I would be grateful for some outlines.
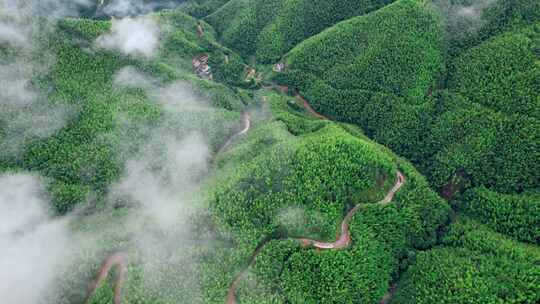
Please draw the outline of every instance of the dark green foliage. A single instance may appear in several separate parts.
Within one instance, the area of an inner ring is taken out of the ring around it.
[[[202,18],[212,13],[229,1],[230,0],[188,0],[183,2],[180,8],[182,11],[197,18]]]
[[[540,249],[536,246],[518,242],[515,240],[496,232],[485,225],[465,217],[459,217],[446,229],[448,230],[442,240],[443,246],[462,247],[475,252],[484,253],[493,253],[500,256],[505,255],[517,260],[521,260],[536,264],[540,259]]]
[[[318,33],[340,21],[372,11],[392,2],[393,0],[329,1],[317,0],[273,0],[269,1],[255,0],[244,1],[240,0],[231,0],[213,14],[207,17],[208,22],[215,26],[222,35],[225,44],[239,51],[244,55],[256,55],[258,60],[269,63],[277,60],[288,51],[303,40]]]
[[[498,36],[464,53],[456,59],[453,65],[450,82],[450,89],[466,97],[471,101],[502,112],[506,114],[517,114],[540,118],[540,58],[534,52],[534,47],[540,44],[540,24],[525,30],[515,33]]]
[[[302,113],[303,109],[283,97],[272,94],[264,94],[262,98],[271,103],[276,119],[286,122],[289,129],[297,130],[304,135],[294,140],[286,139],[251,160],[251,164],[240,167],[219,188],[212,203],[218,222],[224,220],[227,230],[234,230],[235,240],[242,241],[238,245],[245,249],[244,241],[252,244],[247,246],[253,248],[266,237],[309,236],[334,240],[335,229],[330,223],[337,226],[347,210],[357,203],[367,203],[353,218],[351,229],[353,244],[351,249],[316,253],[312,250],[300,250],[297,242],[290,240],[273,240],[263,248],[237,294],[241,301],[269,302],[296,301],[316,303],[323,298],[325,302],[354,303],[359,301],[376,302],[386,293],[392,278],[399,272],[401,260],[409,256],[413,248],[425,248],[434,244],[438,237],[437,233],[448,220],[449,206],[431,190],[424,178],[405,162],[399,162],[399,168],[407,177],[407,183],[398,191],[393,204],[385,207],[370,205],[382,198],[381,190],[390,188],[395,181],[395,174],[385,173],[383,179],[375,178],[377,185],[360,196],[345,188],[347,176],[355,176],[354,181],[366,175],[365,169],[372,171],[378,166],[385,166],[387,160],[373,167],[362,165],[368,155],[384,159],[386,152],[382,147],[364,142],[365,137],[360,133],[362,139],[356,139],[348,134],[358,134],[351,129],[351,133],[343,131],[329,122],[318,122],[323,128],[311,134],[303,121],[318,123]],[[283,220],[284,211],[290,216],[298,211],[299,217],[292,221]],[[250,131],[249,137],[260,137],[259,130]],[[349,158],[353,165],[349,168],[347,164]],[[372,152],[363,152],[369,146]],[[334,197],[326,198],[328,193]]]
[[[290,52],[287,56],[287,62],[293,72],[297,70],[304,74],[312,75],[337,90],[365,90],[373,92],[389,92],[399,96],[420,98],[427,94],[429,88],[434,85],[443,70],[444,33],[441,27],[438,14],[431,8],[412,0],[403,0],[387,6],[369,15],[357,17],[341,23],[322,33],[305,41]],[[312,89],[306,87],[305,83],[293,83],[307,95]],[[326,98],[328,103],[332,100],[340,100],[339,95],[332,94]],[[358,101],[350,98],[347,103],[352,104]],[[383,23],[385,31],[378,30]]]
[[[537,194],[507,195],[498,193],[482,188],[476,188],[466,192],[464,196],[462,210],[497,231],[522,241],[540,244],[540,196]]]
[[[80,263],[71,266],[72,273],[59,278],[66,287],[60,303],[80,302],[86,285],[108,251],[125,250],[131,259],[123,298],[130,303],[222,303],[234,276],[246,267],[255,249],[261,249],[240,283],[236,294],[241,303],[378,303],[396,280],[400,284],[392,303],[538,303],[540,299],[540,229],[540,199],[537,193],[540,167],[540,8],[538,0],[487,1],[477,20],[449,19],[452,13],[441,9],[441,3],[463,6],[473,5],[474,0],[345,0],[188,0],[178,10],[167,10],[151,15],[161,28],[159,56],[144,59],[94,47],[95,38],[109,30],[112,22],[86,19],[63,19],[36,46],[49,48],[55,60],[45,75],[35,75],[31,84],[47,95],[46,103],[70,106],[66,125],[47,138],[25,137],[22,155],[0,160],[0,169],[37,171],[47,178],[50,197],[57,212],[63,214],[81,206],[82,201],[97,207],[106,200],[109,188],[122,175],[126,161],[139,153],[150,140],[154,143],[151,165],[156,171],[165,165],[161,134],[172,134],[175,140],[200,129],[211,151],[210,173],[195,191],[209,195],[195,209],[204,209],[193,218],[193,229],[170,242],[168,231],[154,231],[152,221],[139,220],[137,209],[116,204],[114,210],[96,208],[73,221],[73,230],[95,237],[95,244],[82,244]],[[113,76],[127,65],[152,78],[157,89],[180,81],[193,89],[193,96],[210,101],[211,107],[165,112],[143,88],[115,88]],[[309,113],[295,97],[264,91],[254,92],[252,84],[244,82],[245,62],[274,63],[283,60],[287,65],[284,73],[270,73],[271,66],[256,66],[274,81],[290,84],[289,94],[298,90],[318,112],[343,123],[321,120]],[[345,213],[358,204],[363,204],[350,222],[351,246],[341,250],[317,250],[301,247],[295,236],[334,241]],[[162,244],[182,243],[162,259],[148,261],[137,241],[155,232]],[[191,58],[208,53],[215,82],[194,77]],[[252,111],[250,132],[234,137],[227,147],[219,151],[225,141],[237,130],[240,113],[247,104]],[[388,205],[376,204],[394,184],[396,171],[403,172],[407,181]],[[89,303],[111,303],[113,271]],[[450,224],[452,211],[427,182],[444,193],[465,190],[452,201],[457,214]],[[2,64],[19,57],[18,50],[1,45]],[[417,165],[427,178],[392,151]],[[4,121],[0,121],[0,138],[5,138]],[[39,49],[29,55],[40,57]],[[199,38],[198,25],[205,31]],[[372,143],[367,136],[384,145]]]
[[[462,219],[451,225],[450,230],[444,240],[444,244],[451,247],[434,249],[416,254],[416,260],[403,276],[399,284],[399,289],[392,302],[393,303],[537,303],[540,298],[540,267],[538,263],[540,259],[540,252],[537,247],[530,247],[504,237],[470,220]]]
[[[502,0],[489,1],[480,2],[479,11],[471,18],[465,14],[460,16],[458,13],[459,8],[464,7],[469,7],[479,2],[474,0],[434,0],[435,5],[440,8],[443,14],[447,16],[448,20],[448,29],[451,39],[450,48],[449,46],[451,57],[459,54],[465,50],[481,43],[492,37],[496,36],[505,32],[514,31],[523,27],[531,25],[540,20],[540,3],[535,0],[520,0],[516,1]]]
[[[459,98],[450,97],[443,100],[441,105],[445,110],[430,130],[431,144],[437,150],[431,162],[431,182],[438,187],[442,187],[456,174],[462,174],[472,186],[483,185],[491,189],[506,193],[517,192],[532,189],[537,186],[539,168],[540,120],[531,117],[507,116]]]
[[[397,192],[394,200],[400,212],[405,220],[406,226],[405,231],[411,246],[415,248],[424,249],[434,245],[437,241],[437,234],[440,229],[448,223],[450,209],[447,203],[440,198],[429,186],[425,178],[421,175],[409,164],[401,162],[399,168],[407,178],[406,184]]]
[[[444,49],[441,29],[435,27],[439,23],[434,13],[413,1],[399,1],[367,16],[357,17],[342,23],[302,43],[288,55],[289,67],[285,75],[280,75],[277,80],[295,85],[317,110],[331,117],[360,125],[367,135],[411,160],[432,177],[431,183],[441,189],[459,175],[466,185],[483,185],[504,192],[518,192],[534,188],[538,181],[539,143],[538,120],[540,75],[537,62],[538,26],[532,26],[513,34],[496,37],[456,58],[451,70],[450,89],[465,97],[432,92],[442,70]],[[409,33],[405,22],[423,22],[414,14],[424,14],[425,21],[435,28],[429,30],[427,25],[417,27]],[[467,105],[467,101],[487,106],[507,114],[518,114],[521,116],[506,116],[476,105]],[[385,35],[376,26],[368,26],[369,22],[381,24],[384,16]],[[424,35],[415,29],[427,30]],[[366,47],[357,41],[365,41]],[[381,44],[377,43],[379,36],[382,40]],[[429,79],[432,83],[420,82]],[[432,63],[430,68],[425,64]],[[419,62],[415,63],[415,55]]]
[[[363,127],[369,137],[378,142],[387,146],[400,155],[405,157],[414,163],[420,163],[429,157],[433,150],[429,148],[428,135],[429,129],[426,127],[432,124],[434,114],[434,106],[435,102],[434,98],[427,98],[422,103],[416,104],[391,94],[386,94],[380,93],[371,97],[364,104],[357,102],[349,108],[362,107],[362,110],[357,110],[359,117],[353,117],[353,122]]]
[[[393,303],[497,303],[501,302],[508,303],[536,303],[540,298],[540,268],[525,262],[514,260],[505,256],[498,256],[491,254],[478,254],[465,249],[442,248],[420,253],[416,257],[416,261],[406,273],[403,278],[398,291],[394,298]]]

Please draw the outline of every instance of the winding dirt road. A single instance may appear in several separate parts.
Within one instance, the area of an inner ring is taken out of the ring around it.
[[[99,286],[107,277],[111,269],[116,266],[118,270],[117,276],[114,287],[114,304],[121,304],[121,292],[125,279],[127,272],[127,254],[122,252],[118,252],[109,256],[103,263],[99,270],[97,275],[94,281],[90,284],[87,296],[84,303],[88,303],[91,297]]]
[[[99,269],[95,279],[90,283],[85,301],[83,303],[88,303],[92,296],[100,285],[107,277],[110,271],[114,266],[118,267],[118,273],[114,287],[114,304],[121,304],[121,292],[127,273],[127,254],[123,252],[118,252],[111,255],[105,259],[102,265]],[[251,118],[248,112],[243,112],[241,115],[241,119],[242,129],[231,136],[218,152],[218,154],[232,143],[233,139],[237,137],[245,134],[249,131],[251,124]],[[256,255],[252,257],[254,259]]]
[[[308,246],[312,246],[319,249],[341,249],[345,248],[349,246],[351,242],[351,238],[349,228],[349,224],[352,218],[357,211],[364,205],[358,204],[348,212],[342,222],[341,227],[341,232],[337,240],[331,243],[308,239],[302,238],[298,239],[303,245]],[[405,177],[402,173],[398,171],[397,174],[397,178],[396,182],[393,187],[389,191],[384,199],[376,203],[376,205],[381,205],[383,206],[388,204],[392,201],[395,194],[403,185],[405,182]]]
[[[297,92],[295,92],[295,98],[300,101],[305,109],[312,115],[322,120],[330,120],[329,118],[315,111],[307,100]]]
[[[247,133],[249,130],[251,126],[251,117],[249,113],[244,111],[241,115],[241,119],[242,129],[234,134],[230,137],[229,138],[218,151],[217,154],[219,154],[228,147],[232,143],[234,139]]]
[[[294,96],[310,114],[322,120],[331,120],[331,119],[321,114],[314,110],[310,103],[297,91],[295,89],[294,94]],[[288,86],[280,85],[272,85],[263,87],[265,89],[270,90],[274,89],[281,93],[285,94],[289,91],[289,87]]]
[[[84,304],[88,302],[99,286],[107,277],[110,271],[114,266],[118,267],[118,272],[114,287],[114,304],[121,304],[121,293],[127,272],[127,253],[119,252],[110,256],[105,260],[100,268],[94,281],[90,285]],[[363,205],[358,204],[348,212],[342,221],[340,234],[335,241],[330,243],[306,238],[294,238],[305,247],[311,247],[324,250],[337,250],[349,247],[351,243],[351,239],[349,225],[352,218]],[[236,291],[240,282],[246,271],[254,262],[256,258],[271,238],[257,247],[250,257],[247,264],[233,279],[228,291],[227,297],[225,301],[226,304],[236,304]],[[241,118],[242,129],[232,135],[218,151],[218,154],[228,147],[236,137],[241,136],[247,133],[251,126],[251,118],[248,112],[242,112]],[[384,199],[376,203],[378,205],[385,205],[390,204],[398,190],[405,184],[406,178],[402,173],[398,171],[396,181],[393,187],[389,190]],[[317,112],[309,105],[311,104],[297,92],[293,95],[299,101],[310,114],[322,120],[331,120]],[[277,89],[283,93],[288,92],[288,87],[284,86],[272,86],[265,89]],[[394,288],[381,300],[381,303],[386,303],[392,295]]]
[[[351,239],[349,227],[349,224],[352,218],[364,204],[358,204],[348,212],[341,223],[341,231],[336,241],[330,243],[304,238],[293,238],[300,242],[303,246],[307,247],[311,246],[318,249],[327,250],[333,249],[336,250],[343,249],[349,247],[351,243]],[[236,291],[241,279],[246,271],[254,262],[256,257],[270,240],[269,240],[257,248],[251,256],[246,267],[235,276],[229,288],[225,303],[228,304],[236,304]],[[402,172],[397,171],[396,181],[394,185],[387,193],[384,199],[374,204],[384,206],[390,204],[398,190],[405,184],[406,179]]]

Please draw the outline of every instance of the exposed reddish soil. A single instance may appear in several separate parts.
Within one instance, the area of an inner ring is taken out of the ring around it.
[[[337,250],[349,247],[351,243],[351,238],[349,228],[349,224],[352,218],[355,214],[364,204],[358,204],[347,213],[341,224],[341,231],[336,241],[330,243],[304,238],[297,238],[296,240],[300,242],[303,246],[307,247],[311,246],[321,250],[328,250],[333,249]],[[265,242],[255,250],[249,260],[248,266],[235,276],[229,288],[226,300],[225,301],[226,304],[236,304],[236,290],[241,279],[246,270],[252,265],[256,257],[262,250],[266,244]],[[378,205],[385,205],[390,204],[398,190],[405,184],[406,180],[405,176],[400,172],[398,170],[396,181],[394,185],[387,193],[384,199],[376,203]]]
[[[116,266],[118,267],[118,273],[114,288],[114,304],[121,304],[121,291],[127,272],[127,255],[121,252],[120,253],[116,253],[110,256],[105,260],[100,268],[94,281],[90,284],[86,299],[84,303],[87,303],[98,287],[107,277],[111,269]],[[230,137],[220,150],[220,152],[228,146],[229,146],[232,141],[235,137],[243,135],[249,131],[251,123],[251,119],[249,113],[243,112],[241,116],[242,129]],[[240,279],[242,274],[239,274],[235,280],[235,282]],[[258,252],[255,252],[254,258]]]
[[[313,109],[307,100],[298,93],[295,93],[295,98],[300,101],[306,110],[312,115],[322,120],[331,120],[325,116],[321,114],[320,114]]]
[[[295,91],[294,96],[310,114],[322,120],[330,120],[329,118],[315,111],[308,101],[301,95],[300,96],[299,92]],[[280,92],[283,93],[287,93],[289,90],[288,86],[278,85],[273,85],[264,87],[266,89],[275,89]]]
[[[351,239],[349,228],[349,224],[351,220],[355,213],[359,210],[362,205],[358,204],[348,212],[342,222],[341,227],[341,233],[337,239],[337,240],[331,243],[308,239],[302,238],[298,240],[305,246],[312,246],[319,249],[342,249],[347,247],[350,245]],[[385,198],[376,204],[379,205],[386,205],[390,203],[398,190],[402,187],[405,182],[405,178],[403,174],[398,171],[397,174],[397,179],[392,189],[390,189]]]
[[[107,277],[111,269],[116,266],[118,267],[118,273],[114,288],[114,304],[121,304],[121,291],[127,272],[127,255],[120,252],[109,256],[103,263],[98,272],[96,279],[90,284],[89,289],[85,302],[86,304],[98,287]],[[333,243],[304,238],[296,238],[304,247],[312,246],[315,248],[323,250],[336,249],[343,249],[350,246],[351,238],[349,228],[349,224],[352,218],[363,205],[358,204],[347,213],[341,224],[341,232],[337,239]],[[252,254],[246,267],[235,276],[229,288],[225,303],[228,304],[236,304],[236,292],[238,285],[246,270],[254,263],[255,259],[268,242],[264,242]],[[378,205],[387,205],[392,201],[396,193],[406,182],[406,177],[398,170],[396,183],[388,192],[384,199],[376,203]],[[230,137],[224,145],[219,149],[218,153],[228,147],[235,138],[248,132],[251,124],[251,119],[249,113],[243,112],[241,116],[242,129]],[[295,98],[300,101],[309,113],[322,120],[329,120],[328,118],[318,113],[310,106],[309,102],[295,91]],[[390,299],[395,291],[395,285],[390,290],[380,302],[382,304],[388,303]],[[272,86],[265,89],[277,89],[284,94],[288,91],[288,87],[284,86]]]
[[[118,271],[114,287],[114,304],[121,304],[121,291],[127,272],[127,254],[120,252],[111,255],[105,260],[99,270],[95,280],[91,282],[87,295],[86,299],[84,303],[87,303],[98,287],[107,277],[111,269],[116,266],[118,269]]]

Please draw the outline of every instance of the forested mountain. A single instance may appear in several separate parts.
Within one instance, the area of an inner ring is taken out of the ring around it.
[[[540,1],[534,0],[186,0],[182,1],[120,0],[0,0],[0,267],[0,302],[5,304],[212,303],[540,303]]]

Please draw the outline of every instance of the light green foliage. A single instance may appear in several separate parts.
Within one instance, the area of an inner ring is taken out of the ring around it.
[[[128,274],[123,290],[124,302],[139,304],[192,303],[223,303],[233,278],[251,264],[240,281],[236,294],[240,303],[378,303],[396,280],[399,288],[391,303],[538,303],[540,299],[539,203],[538,186],[540,167],[540,6],[537,0],[490,0],[474,20],[441,10],[441,3],[468,7],[474,0],[326,0],[188,0],[175,9],[150,14],[160,27],[160,46],[156,56],[146,59],[96,47],[95,39],[111,29],[111,21],[65,18],[35,42],[36,49],[20,55],[17,49],[1,44],[2,65],[24,55],[46,62],[40,52],[46,48],[54,58],[46,72],[32,75],[31,83],[50,104],[70,107],[66,124],[47,138],[25,137],[21,156],[0,159],[0,169],[36,171],[47,178],[50,197],[57,213],[65,214],[87,202],[96,207],[104,207],[110,187],[124,174],[126,161],[139,154],[149,141],[162,139],[164,133],[178,140],[197,130],[210,148],[209,172],[201,180],[194,214],[178,219],[182,231],[163,231],[124,198],[111,202],[112,208],[89,208],[74,216],[70,229],[76,239],[86,240],[57,281],[58,292],[50,302],[57,304],[80,303],[94,274],[106,256],[122,250],[129,258]],[[116,87],[113,76],[128,65],[152,79],[155,91],[181,81],[195,98],[208,101],[208,107],[190,107],[169,111],[155,100],[149,89]],[[341,122],[320,119],[307,111],[295,96],[255,90],[253,84],[245,82],[245,62],[255,65],[265,78],[298,90],[318,112]],[[345,214],[359,203],[361,207],[350,221],[351,246],[338,250],[319,250],[301,247],[296,236],[334,242]],[[202,80],[193,75],[192,58],[207,53],[215,81]],[[112,303],[115,270],[90,299],[90,303]],[[389,204],[377,204],[394,184],[398,170],[407,178]],[[155,171],[164,166],[165,148],[158,144],[150,164]],[[240,111],[251,113],[249,132],[232,137],[239,129]],[[434,191],[442,189],[442,193],[464,191],[452,197],[455,211]],[[269,64],[281,61],[287,64],[284,73],[273,73]],[[4,122],[0,120],[0,139],[5,138]]]
[[[281,287],[291,302],[315,303],[353,303],[364,302],[373,303],[382,298],[388,286],[391,271],[391,254],[369,233],[364,233],[355,239],[357,245],[347,251],[322,251],[318,253],[312,250],[293,253],[285,265],[282,275],[282,282]]]
[[[222,110],[206,110],[191,112],[173,117],[167,116],[159,106],[148,98],[143,90],[124,90],[113,87],[113,76],[125,66],[133,66],[142,73],[155,78],[165,86],[176,79],[191,83],[194,93],[216,106],[235,111],[242,107],[241,99],[229,88],[220,84],[199,80],[178,71],[165,70],[161,68],[172,56],[165,43],[164,62],[150,61],[124,56],[119,53],[100,49],[89,51],[84,49],[92,45],[96,37],[108,31],[111,22],[82,19],[67,19],[61,21],[55,31],[42,39],[51,46],[50,50],[56,59],[46,75],[36,75],[36,83],[41,90],[47,92],[49,101],[54,104],[68,104],[72,112],[65,126],[48,138],[32,139],[27,142],[20,160],[2,159],[2,167],[21,167],[28,170],[37,171],[51,179],[51,193],[57,212],[65,213],[84,200],[91,193],[104,194],[110,184],[118,178],[123,168],[123,164],[128,155],[122,151],[126,137],[130,139],[131,153],[136,152],[137,146],[144,141],[146,128],[160,121],[165,129],[170,129],[172,133],[182,133],[173,130],[180,127],[186,132],[198,128],[205,131],[213,147],[217,148],[235,125],[239,115]],[[156,17],[171,26],[180,29],[175,33],[180,33],[193,40],[185,28],[196,24],[194,19],[181,13],[163,12]],[[178,50],[176,56],[185,57],[188,53]],[[212,40],[212,34],[210,30],[205,34]],[[129,127],[120,121],[128,122]]]
[[[309,234],[330,237],[335,234],[337,223],[354,203],[365,199],[362,194],[377,186],[375,181],[386,176],[394,176],[394,167],[390,162],[390,158],[380,152],[372,145],[349,135],[337,127],[330,126],[301,138],[280,143],[263,155],[237,169],[237,174],[218,187],[211,206],[225,226],[234,231],[242,232],[241,241],[255,245],[266,236],[275,233],[280,227],[278,220],[278,213],[289,207],[298,207],[306,210],[306,218],[311,219],[304,228]],[[314,221],[317,216],[325,220]]]

